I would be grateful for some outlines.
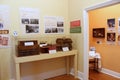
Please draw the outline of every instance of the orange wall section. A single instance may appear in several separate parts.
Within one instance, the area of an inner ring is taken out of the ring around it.
[[[115,4],[117,5],[114,5],[107,7],[94,10],[88,12],[89,14],[89,45],[91,46],[95,46],[96,48],[96,52],[99,52],[101,55],[102,63],[102,67],[107,69],[112,70],[116,72],[120,73],[120,61],[119,63],[120,59],[120,45],[118,45],[117,37],[118,35],[118,18],[120,18],[120,12],[119,7],[120,9],[120,4]],[[107,19],[112,19],[110,18],[115,18],[115,24],[116,36],[116,40],[114,45],[111,45],[107,44],[107,39],[106,37],[108,36],[106,35],[108,31],[109,32],[107,29],[108,28],[107,25]],[[105,38],[93,38],[92,35],[92,29],[95,28],[102,28],[104,27],[105,29]],[[97,42],[98,40],[102,42],[101,44],[97,44]]]

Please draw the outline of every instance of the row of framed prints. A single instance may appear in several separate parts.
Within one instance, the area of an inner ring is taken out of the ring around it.
[[[120,42],[120,18],[118,18],[118,20],[114,18],[110,18],[112,19],[107,19],[108,30],[107,31],[107,42],[110,43],[114,43],[114,45],[117,40],[119,44]],[[116,22],[118,23],[116,25],[115,21]],[[116,20],[117,20],[118,21],[116,21]]]
[[[114,44],[112,43],[116,44],[114,43],[117,42],[120,44],[120,18],[116,19],[114,18],[110,18],[112,19],[107,19],[107,27],[105,31],[105,27],[101,28],[93,28],[93,38],[103,38],[101,39],[106,38],[107,43],[108,43],[112,44],[110,43]],[[115,24],[116,23],[118,24]]]

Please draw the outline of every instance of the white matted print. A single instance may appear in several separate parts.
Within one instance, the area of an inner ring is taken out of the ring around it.
[[[10,26],[10,15],[9,10],[10,12],[9,8],[10,10],[9,6],[4,5],[0,5],[0,30],[8,30]]]
[[[0,29],[3,29],[4,27],[3,19],[0,13]]]
[[[25,34],[32,33],[39,33],[40,32],[39,27],[39,20],[40,22],[39,17],[40,13],[39,15],[39,10],[38,9],[30,8],[20,8],[20,17],[21,21],[20,19],[21,27],[21,28],[23,32],[21,33],[27,33]]]
[[[61,34],[59,33],[64,33],[64,21],[63,17],[49,16],[45,16],[44,19],[44,23],[45,33],[56,33]]]
[[[10,23],[10,12],[9,14],[10,9],[9,6],[5,5],[0,5],[0,48],[6,48],[10,47],[10,37],[9,33]]]
[[[116,33],[114,32],[108,32],[107,35],[107,43],[110,44],[115,44],[116,38]]]
[[[10,36],[8,35],[0,35],[0,47],[3,48],[10,47]]]
[[[120,18],[118,18],[118,33],[120,33]]]
[[[110,18],[112,19],[107,19],[108,31],[115,31],[115,18]]]

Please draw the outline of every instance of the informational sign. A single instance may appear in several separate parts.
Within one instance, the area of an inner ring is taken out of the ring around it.
[[[49,16],[45,16],[44,19],[44,23],[45,33],[56,33],[61,34],[59,33],[64,33],[64,21],[63,17]]]
[[[67,47],[62,47],[62,50],[65,51],[69,51],[69,48]]]
[[[57,52],[56,50],[56,46],[54,45],[53,45],[49,47],[49,54],[53,54]]]
[[[10,23],[10,18],[9,13],[10,15],[9,10],[9,6],[4,5],[0,5],[0,48],[5,48],[10,47],[10,37],[9,33]]]
[[[81,33],[81,25],[80,20],[74,20],[76,21],[71,21],[70,24],[70,33]]]
[[[27,34],[32,33],[39,33],[40,32],[39,29],[39,14],[40,16],[39,11],[38,9],[30,8],[20,8],[20,20],[22,32],[23,33]]]

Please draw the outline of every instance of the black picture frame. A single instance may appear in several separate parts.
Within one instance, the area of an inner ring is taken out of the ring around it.
[[[96,38],[105,38],[105,28],[93,28],[93,37]]]

